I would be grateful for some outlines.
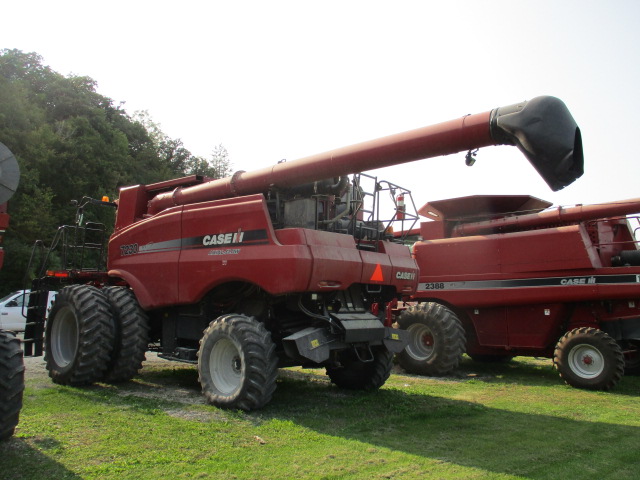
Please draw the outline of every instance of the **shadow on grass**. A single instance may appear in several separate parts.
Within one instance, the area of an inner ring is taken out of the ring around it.
[[[507,362],[478,362],[464,356],[459,366],[451,376],[446,378],[451,378],[467,380],[471,379],[487,383],[513,384],[531,386],[543,386],[566,385],[554,367],[552,360],[547,358],[516,357],[512,360]],[[640,395],[640,376],[634,375],[628,375],[623,377],[610,393],[634,396]]]
[[[504,410],[476,403],[425,394],[415,394],[387,388],[371,393],[343,391],[321,381],[313,381],[313,376],[299,372],[288,372],[280,383],[272,404],[261,413],[251,414],[290,421],[323,434],[349,439],[426,458],[502,474],[519,475],[532,479],[555,478],[636,478],[640,463],[637,453],[637,446],[640,439],[640,427],[567,418],[567,414],[560,416]],[[552,391],[547,401],[553,405]],[[576,419],[582,415],[576,408]]]
[[[416,462],[437,463],[444,462],[498,474],[517,475],[532,479],[565,478],[636,478],[640,465],[637,449],[640,439],[640,427],[583,419],[597,418],[589,404],[594,394],[577,395],[581,403],[568,413],[566,397],[562,407],[554,410],[554,398],[561,383],[554,371],[540,362],[517,361],[507,364],[478,364],[464,361],[458,377],[449,380],[500,383],[500,388],[521,385],[537,387],[524,391],[513,411],[457,399],[450,391],[439,396],[437,383],[429,384],[429,393],[415,393],[414,387],[387,387],[371,393],[342,390],[331,385],[325,377],[294,370],[282,370],[273,401],[262,410],[248,413],[227,412],[211,407],[211,415],[198,421],[247,421],[247,427],[267,425],[274,420],[290,422],[332,439],[343,439],[416,456]],[[204,404],[194,367],[167,363],[159,367],[145,368],[135,381],[116,386],[99,385],[81,389],[65,387],[72,395],[85,398],[88,402],[123,405],[144,413],[173,408],[176,404]],[[50,462],[53,473],[46,478],[79,478],[42,454],[56,446],[14,439],[23,445],[28,458],[33,455],[37,464],[44,470]],[[627,413],[634,422],[636,408],[614,404],[618,391],[602,394],[612,400],[612,409],[618,409],[617,423],[625,423]],[[640,386],[637,378],[627,384],[625,395],[639,396]],[[402,375],[396,375],[390,384],[403,385]],[[352,445],[336,440],[334,444],[348,450]],[[491,395],[491,389],[480,386],[483,395]],[[539,405],[526,408],[529,401]],[[539,406],[541,402],[549,405],[549,409]],[[207,411],[207,407],[198,407],[198,411]],[[6,458],[0,446],[0,458]]]
[[[60,480],[71,479],[81,479],[81,477],[47,456],[43,452],[54,450],[59,447],[58,441],[50,438],[38,438],[34,437],[20,438],[13,437],[0,443],[0,477],[14,480],[43,478]],[[6,473],[11,475],[5,477]]]

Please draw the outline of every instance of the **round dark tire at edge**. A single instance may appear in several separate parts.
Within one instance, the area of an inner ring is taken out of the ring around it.
[[[24,386],[24,371],[23,354],[20,343],[13,333],[0,330],[0,441],[4,440],[12,436],[19,421],[19,416],[22,405]]]

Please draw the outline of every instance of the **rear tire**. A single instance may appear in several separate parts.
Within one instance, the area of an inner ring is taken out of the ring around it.
[[[142,366],[148,346],[149,318],[140,306],[132,290],[125,287],[107,287],[102,290],[105,294],[110,304],[113,315],[114,343],[110,362],[104,377],[104,382],[115,383],[129,381],[138,373]]]
[[[94,287],[86,285],[74,285],[63,289],[58,293],[46,326],[45,353],[46,367],[52,380],[57,384],[79,386],[93,383],[102,379],[109,364],[113,343],[112,314],[108,300],[102,292]]]
[[[410,338],[410,343],[402,352],[397,355],[400,366],[409,373],[431,376],[443,376],[449,374],[458,366],[465,349],[465,337],[464,330],[460,321],[454,313],[443,305],[432,302],[427,302],[410,307],[400,315],[398,322],[400,328],[408,331]]]
[[[383,386],[390,375],[393,364],[393,353],[388,351],[385,347],[372,347],[373,359],[367,363],[359,359],[354,350],[347,350],[340,353],[339,358],[340,366],[326,367],[326,373],[330,378],[331,382],[341,388],[355,390],[376,390]]]
[[[582,327],[569,331],[560,339],[555,348],[553,361],[554,365],[560,376],[567,384],[579,388],[598,390],[609,390],[615,386],[623,375],[625,363],[623,354],[619,346],[614,339],[601,330],[588,327]]]
[[[198,355],[198,371],[203,393],[209,403],[222,408],[242,409],[247,411],[263,407],[271,400],[276,387],[278,361],[274,344],[271,339],[271,335],[263,325],[252,317],[236,314],[230,314],[217,318],[204,332]]]
[[[4,331],[0,331],[0,441],[9,438],[14,432],[19,420],[19,414],[22,407],[22,403],[24,387],[24,372],[23,355],[19,340],[11,333]]]

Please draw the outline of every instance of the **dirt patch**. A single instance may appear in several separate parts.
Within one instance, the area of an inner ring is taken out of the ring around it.
[[[46,365],[43,357],[24,357],[25,371],[25,378],[28,380],[48,380],[48,373],[45,367]]]
[[[204,410],[192,407],[207,404],[201,392],[195,365],[176,363],[159,358],[157,354],[152,352],[147,352],[146,359],[139,374],[131,381],[115,385],[103,384],[87,388],[106,388],[120,396],[159,400],[175,405],[163,409],[168,415],[193,421],[206,422],[217,418],[216,409]],[[43,357],[28,357],[24,359],[25,365],[25,378],[29,387],[38,389],[58,387],[50,380]]]

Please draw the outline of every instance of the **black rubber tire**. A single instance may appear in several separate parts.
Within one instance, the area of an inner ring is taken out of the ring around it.
[[[409,373],[431,376],[443,376],[449,374],[458,366],[465,349],[465,335],[463,327],[457,316],[448,308],[440,304],[431,302],[411,306],[400,315],[398,322],[400,328],[408,331],[410,335],[410,344],[397,356],[400,366]]]
[[[222,408],[241,409],[247,411],[260,408],[267,404],[271,399],[275,390],[278,371],[278,361],[275,345],[271,339],[271,335],[264,325],[252,317],[238,314],[228,314],[215,319],[203,333],[198,354],[198,371],[203,393],[209,403]]]
[[[579,388],[598,390],[610,390],[618,383],[624,372],[624,357],[621,349],[614,339],[601,330],[589,327],[580,327],[567,332],[559,341],[556,346],[553,359],[554,365],[560,376],[568,385]]]
[[[371,350],[373,357],[372,361],[361,361],[353,350],[345,350],[339,354],[340,366],[326,367],[326,373],[334,384],[341,388],[353,390],[376,390],[383,386],[390,375],[393,364],[393,353],[388,351],[385,347],[372,347]],[[366,357],[369,352],[361,354]]]
[[[45,342],[45,355],[46,367],[52,380],[58,384],[75,386],[86,385],[102,380],[109,364],[113,343],[113,321],[109,303],[103,292],[93,286],[85,285],[74,285],[63,289],[58,293],[46,325]]]
[[[0,441],[9,438],[14,432],[19,420],[19,414],[22,407],[22,403],[24,387],[24,372],[23,355],[20,342],[13,333],[0,330]]]
[[[148,316],[140,306],[132,290],[126,287],[107,287],[102,290],[109,301],[113,315],[114,342],[109,364],[105,373],[103,380],[108,383],[116,383],[129,381],[139,372],[145,359],[145,354],[148,348],[149,326]]]

